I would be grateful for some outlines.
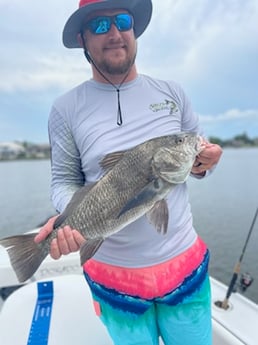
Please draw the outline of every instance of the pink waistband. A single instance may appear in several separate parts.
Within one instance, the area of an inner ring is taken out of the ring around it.
[[[142,268],[128,268],[110,265],[105,263],[99,262],[93,259],[89,260],[83,265],[84,271],[88,274],[91,279],[97,283],[120,292],[128,294],[132,296],[139,296],[146,299],[150,299],[159,296],[163,296],[179,286],[183,282],[186,277],[190,276],[195,269],[202,263],[205,254],[207,250],[206,244],[198,237],[194,244],[184,252],[170,260],[167,261],[160,264]]]

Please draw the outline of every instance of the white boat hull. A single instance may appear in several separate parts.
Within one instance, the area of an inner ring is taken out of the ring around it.
[[[112,343],[105,328],[95,314],[89,289],[83,277],[78,254],[74,253],[58,261],[54,261],[49,256],[43,263],[31,281],[11,294],[2,305],[0,316],[0,345],[16,345],[27,344],[28,337],[37,297],[37,281],[43,281],[52,280],[54,284],[54,298],[49,335],[48,345],[83,345],[87,344],[96,345],[111,345]],[[213,345],[258,345],[257,323],[258,317],[258,305],[254,303],[237,293],[231,296],[228,310],[224,310],[215,306],[214,301],[223,300],[227,290],[226,286],[211,277],[212,296]],[[0,288],[17,285],[18,281],[10,265],[8,256],[5,250],[0,247]]]

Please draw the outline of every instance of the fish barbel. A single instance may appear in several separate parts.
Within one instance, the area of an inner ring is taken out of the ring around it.
[[[81,265],[92,257],[107,237],[115,233],[145,214],[149,220],[159,232],[166,234],[169,214],[165,198],[168,194],[177,184],[184,183],[189,175],[196,157],[203,148],[203,139],[195,133],[189,132],[181,132],[179,133],[150,139],[126,151],[111,153],[104,157],[100,164],[105,173],[101,179],[94,183],[80,188],[74,195],[63,213],[59,215],[54,224],[54,229],[45,240],[36,245],[34,241],[35,234],[26,234],[8,237],[0,240],[0,244],[7,249],[12,266],[20,282],[24,282],[32,276],[49,253],[51,241],[57,236],[58,229],[68,225],[72,228],[78,230],[86,239],[85,243],[81,246],[80,251]]]

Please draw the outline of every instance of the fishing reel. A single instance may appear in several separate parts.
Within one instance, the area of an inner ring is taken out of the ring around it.
[[[242,273],[240,279],[239,283],[237,283],[237,273],[234,273],[229,286],[227,292],[225,299],[222,301],[217,301],[213,303],[219,308],[221,308],[227,310],[229,307],[229,300],[231,293],[237,292],[237,290],[239,290],[243,293],[250,287],[254,279],[251,275],[250,273],[246,272],[244,273]]]
[[[252,284],[254,279],[249,272],[244,272],[246,273],[242,273],[240,278],[239,285],[239,289],[242,291],[240,292],[245,292],[251,285]]]

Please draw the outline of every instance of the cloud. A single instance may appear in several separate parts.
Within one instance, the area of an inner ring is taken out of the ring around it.
[[[221,122],[228,121],[232,121],[242,119],[246,121],[255,119],[256,121],[258,118],[258,109],[250,109],[246,110],[234,109],[230,109],[223,113],[218,114],[214,115],[200,115],[200,120],[201,118],[202,123]]]
[[[197,0],[153,0],[153,18],[145,33],[138,39],[137,71],[162,79],[172,79],[180,82],[192,101],[194,110],[201,114],[201,119],[210,132],[221,132],[219,125],[229,124],[222,131],[232,132],[250,127],[248,131],[257,130],[258,122],[257,114],[258,104],[257,89],[258,71],[257,67],[258,55],[257,39],[258,35],[258,0]],[[21,113],[27,114],[31,108],[31,99],[38,103],[39,112],[43,113],[49,106],[50,99],[91,77],[91,70],[80,49],[66,49],[62,44],[62,32],[65,22],[78,6],[78,0],[72,0],[68,2],[48,0],[43,2],[12,0],[14,1],[0,0],[0,10],[3,15],[0,22],[1,43],[0,48],[1,61],[0,100],[7,100],[0,110],[0,117],[10,118],[17,111],[11,106],[14,102]],[[248,126],[248,121],[252,121],[252,126]],[[36,109],[35,103],[32,110]]]
[[[202,86],[209,78],[213,77],[213,84],[219,84],[224,79],[228,77],[240,78],[244,75],[253,78],[248,66],[241,68],[248,58],[254,61],[257,57],[257,49],[253,43],[258,34],[257,20],[258,16],[258,6],[256,0],[247,0],[243,2],[238,0],[218,0],[214,2],[207,0],[190,0],[186,2],[182,0],[153,0],[153,18],[146,32],[139,40],[139,52],[137,60],[139,71],[161,78],[171,77],[192,88],[196,86],[196,82]],[[77,9],[78,1],[71,1],[64,6],[62,1],[47,0],[36,4],[34,0],[26,0],[26,3],[16,0],[10,3],[4,0],[0,1],[0,9],[6,14],[1,20],[0,28],[2,33],[1,43],[2,70],[9,86],[1,80],[0,90],[21,88],[30,90],[34,82],[37,89],[42,80],[42,88],[57,86],[68,80],[72,84],[81,81],[79,69],[85,70],[84,60],[73,50],[68,50],[62,46],[61,35],[64,24],[73,11]]]
[[[38,56],[34,56],[30,62],[31,66],[26,68],[20,68],[20,66],[13,66],[13,70],[7,69],[2,70],[2,77],[0,80],[0,91],[10,93],[20,91],[24,92],[39,91],[55,88],[59,90],[66,90],[83,81],[91,77],[90,67],[83,56],[77,56],[77,57],[65,55],[65,56],[54,54],[47,54],[49,55]],[[24,62],[24,66],[26,66],[28,62]]]
[[[200,114],[199,116],[201,125],[205,132],[207,136],[213,136],[218,137],[224,139],[228,139],[233,137],[239,134],[244,133],[248,134],[252,138],[258,138],[258,109],[253,109],[241,110],[236,108],[234,109],[230,109],[222,113],[214,114],[211,115],[207,114]]]
[[[140,64],[141,69],[159,78],[172,79],[179,81],[186,90],[193,102],[195,109],[204,114],[211,111],[215,114],[234,107],[249,108],[258,106],[257,89],[258,71],[257,67],[258,55],[258,48],[254,43],[258,34],[258,1],[248,0],[244,2],[235,0],[223,0],[213,1],[203,0],[197,1],[193,0],[172,2],[167,0],[160,3],[156,8],[156,14],[153,22],[140,43],[140,47],[144,50],[141,57]],[[160,25],[157,26],[158,18]]]
[[[147,53],[150,59],[146,60],[146,52],[144,52],[145,57],[144,64],[147,67],[155,70],[163,76],[167,74],[168,69],[172,71],[176,76],[185,81],[192,81],[197,78],[204,78],[209,74],[213,74],[214,68],[219,69],[220,66],[230,66],[233,57],[235,61],[245,58],[244,50],[248,49],[251,53],[254,44],[253,38],[258,34],[257,18],[258,20],[258,9],[257,2],[252,0],[243,1],[219,0],[213,2],[206,0],[168,1],[156,2],[154,17],[145,37],[143,37],[143,42],[148,46]],[[152,68],[156,61],[162,61],[162,64],[156,64],[156,68]],[[254,48],[256,52],[257,55],[257,48]]]
[[[77,10],[78,2],[72,1],[64,4],[61,0],[56,1],[48,0],[36,3],[32,0],[27,0],[23,2],[19,0],[13,0],[11,3],[4,0],[0,0],[0,12],[6,14],[1,17],[0,27],[1,43],[0,49],[1,59],[0,73],[1,71],[0,92],[14,93],[18,91],[27,92],[38,90],[39,91],[50,89],[54,87],[60,90],[69,88],[89,77],[90,71],[88,63],[86,63],[81,51],[77,50],[67,50],[62,44],[62,32],[64,24],[73,11]]]

